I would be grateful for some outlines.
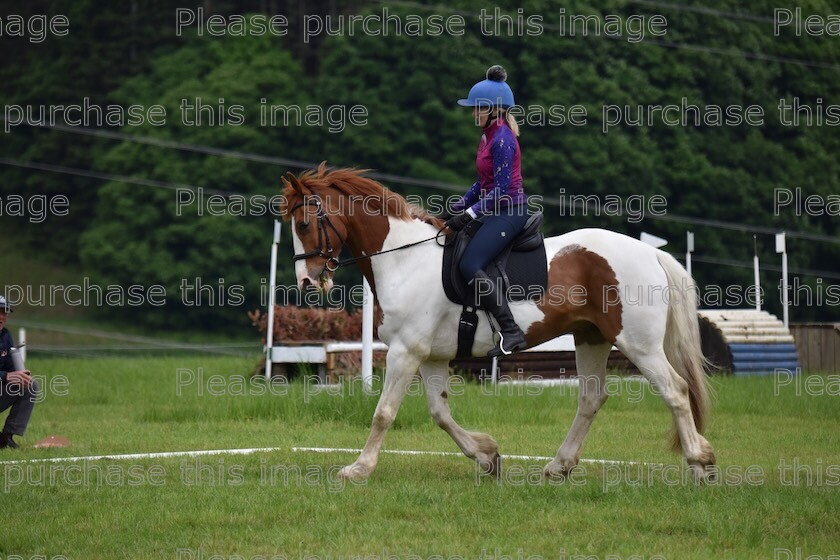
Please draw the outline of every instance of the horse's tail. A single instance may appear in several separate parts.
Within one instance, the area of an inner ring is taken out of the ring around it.
[[[697,312],[697,303],[695,283],[692,278],[676,259],[669,254],[658,250],[658,259],[666,274],[669,288],[668,309],[664,347],[666,356],[671,365],[685,381],[688,386],[691,411],[697,431],[702,435],[709,413],[709,390],[708,381],[704,368],[707,362],[702,352]],[[671,446],[678,451],[681,447],[679,433],[674,432]]]

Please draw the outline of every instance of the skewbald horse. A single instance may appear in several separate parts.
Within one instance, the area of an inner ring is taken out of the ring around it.
[[[656,389],[672,412],[675,431],[674,448],[681,449],[696,481],[713,476],[714,452],[702,433],[708,410],[708,389],[700,343],[694,282],[681,265],[669,254],[622,234],[600,229],[583,229],[544,239],[548,265],[548,288],[540,299],[509,304],[530,348],[567,333],[574,333],[579,391],[578,410],[565,440],[543,473],[549,477],[563,477],[578,464],[583,443],[596,413],[608,398],[605,388],[606,362],[614,344]],[[384,316],[377,335],[388,345],[384,383],[366,445],[357,460],[340,471],[342,477],[363,480],[375,469],[384,438],[417,371],[423,380],[432,418],[451,437],[467,457],[474,459],[486,473],[499,475],[500,459],[497,442],[487,434],[466,431],[452,418],[447,398],[448,362],[455,357],[461,306],[448,301],[441,284],[443,249],[431,240],[444,227],[443,223],[355,169],[328,170],[323,162],[318,169],[285,176],[281,213],[292,225],[297,283],[302,288],[330,289],[340,250],[346,245],[371,286]],[[489,321],[481,313],[472,355],[482,356],[495,346]]]

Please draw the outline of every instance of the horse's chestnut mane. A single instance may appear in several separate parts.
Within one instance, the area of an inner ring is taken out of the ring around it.
[[[324,161],[315,169],[305,171],[296,176],[289,174],[281,179],[284,185],[281,213],[285,221],[290,218],[290,209],[303,200],[305,196],[312,194],[325,195],[325,190],[334,189],[349,197],[364,197],[370,199],[365,203],[368,210],[379,210],[385,215],[408,221],[415,219],[443,228],[443,222],[430,214],[422,207],[408,202],[400,195],[392,191],[374,179],[364,176],[367,169],[345,168],[329,169]]]

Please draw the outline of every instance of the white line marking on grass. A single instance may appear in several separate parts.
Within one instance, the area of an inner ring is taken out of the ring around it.
[[[496,385],[527,385],[552,387],[559,386],[579,386],[579,378],[542,379],[544,378],[508,379],[502,376]]]
[[[48,458],[11,461],[0,461],[0,464],[16,464],[62,462],[88,461],[99,460],[123,460],[157,458],[171,458],[169,457],[220,455],[224,454],[235,455],[246,455],[256,453],[278,451],[284,449],[279,447],[261,448],[225,449],[163,452],[126,454],[81,456]]]
[[[451,456],[462,457],[464,454],[457,452],[435,451],[405,450],[392,450],[384,449],[379,452],[384,454],[405,455],[418,455]],[[334,453],[360,453],[363,449],[345,448],[300,447],[293,447],[290,449],[295,452]],[[599,459],[580,459],[580,463],[619,465],[664,466],[664,464],[617,460]],[[528,455],[509,455],[502,454],[502,459],[527,460],[551,460],[555,457]]]
[[[201,450],[104,455],[96,455],[5,461],[0,461],[0,465],[6,465],[107,460],[121,460],[224,455],[245,455],[280,451],[284,449],[279,447]],[[461,452],[385,449],[380,453],[397,455],[418,456],[432,456],[463,457]],[[291,452],[306,453],[360,453],[362,449],[350,448],[304,447],[290,447]],[[580,463],[610,465],[649,466],[665,466],[660,463],[650,463],[630,461],[601,459],[580,459]],[[551,461],[553,457],[529,455],[502,455],[503,458],[517,460],[527,460]]]

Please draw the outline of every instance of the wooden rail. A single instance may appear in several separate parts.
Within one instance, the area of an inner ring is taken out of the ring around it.
[[[810,373],[840,373],[840,323],[808,323],[804,324],[793,324],[790,328],[795,340],[803,371]]]

